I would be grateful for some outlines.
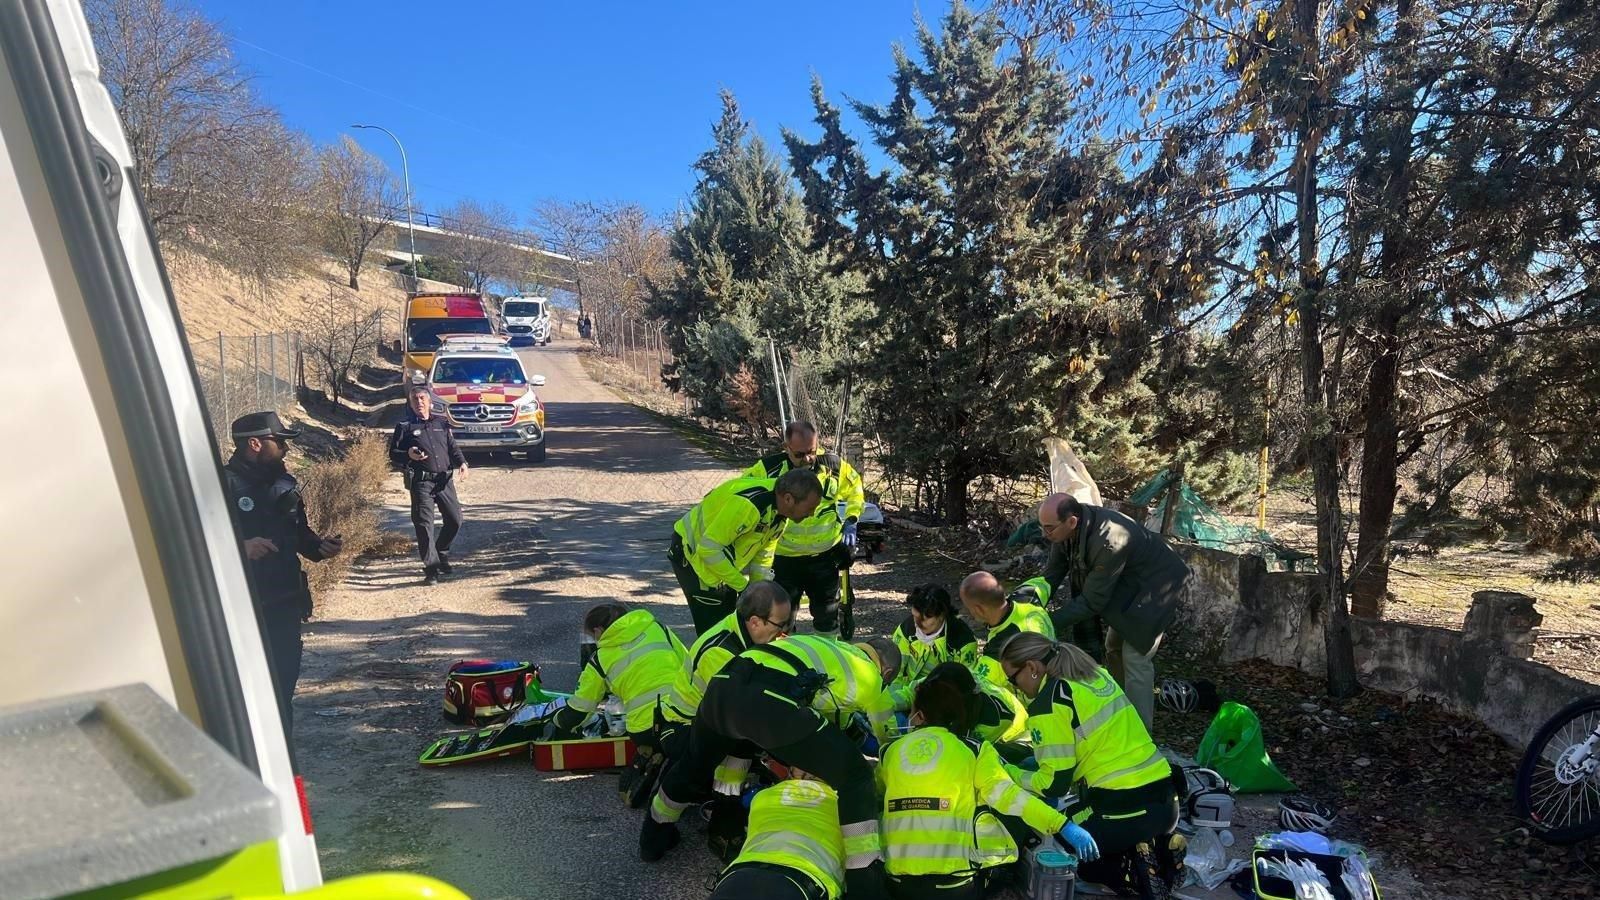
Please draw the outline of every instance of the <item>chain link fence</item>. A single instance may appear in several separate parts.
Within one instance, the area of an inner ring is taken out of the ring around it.
[[[615,307],[586,310],[590,323],[590,336],[602,354],[614,361],[626,371],[632,385],[638,389],[662,393],[668,392],[662,377],[675,359],[660,323],[633,316]]]
[[[190,347],[196,366],[208,414],[218,437],[226,435],[233,419],[248,412],[268,409],[282,412],[295,403],[298,392],[305,385],[301,347],[301,337],[296,331],[236,336],[220,334],[209,340],[191,340]]]
[[[308,386],[307,339],[300,331],[285,331],[272,333],[243,335],[217,334],[214,338],[190,341],[190,352],[194,359],[206,408],[216,434],[224,439],[234,418],[252,411],[273,410],[285,416]],[[397,311],[379,308],[351,323],[352,330],[362,330],[369,319],[377,322],[376,356],[396,355],[402,325]]]

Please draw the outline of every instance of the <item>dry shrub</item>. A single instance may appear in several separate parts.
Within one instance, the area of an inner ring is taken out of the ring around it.
[[[343,454],[312,465],[299,476],[308,519],[314,529],[323,536],[343,536],[344,551],[339,558],[307,567],[313,596],[318,596],[340,582],[351,560],[380,548],[385,540],[378,528],[377,505],[384,480],[390,471],[386,441],[381,435],[369,434],[356,439]]]

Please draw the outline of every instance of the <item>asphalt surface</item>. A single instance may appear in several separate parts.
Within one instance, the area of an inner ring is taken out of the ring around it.
[[[586,376],[572,342],[522,352],[529,372],[547,375],[548,461],[532,465],[502,457],[475,458],[460,491],[468,520],[452,555],[458,574],[438,587],[422,587],[416,556],[381,560],[354,569],[342,588],[321,600],[307,632],[305,662],[296,702],[296,740],[327,878],[395,868],[439,877],[477,898],[560,898],[703,897],[718,865],[705,849],[698,823],[689,823],[680,849],[658,866],[645,866],[636,855],[639,814],[622,808],[613,773],[540,773],[523,756],[446,769],[424,769],[416,758],[437,735],[454,727],[440,713],[443,672],[457,658],[508,657],[535,661],[553,689],[570,690],[575,683],[580,619],[595,602],[617,599],[646,608],[691,641],[690,619],[664,557],[673,520],[712,486],[734,473]],[[410,532],[407,499],[396,473],[385,490],[385,527]]]

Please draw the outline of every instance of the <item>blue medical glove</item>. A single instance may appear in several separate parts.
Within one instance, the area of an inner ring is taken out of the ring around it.
[[[1100,851],[1097,844],[1092,835],[1075,823],[1068,822],[1058,834],[1073,848],[1076,854],[1081,861],[1093,862],[1100,857]]]
[[[849,549],[854,550],[857,545],[857,524],[852,522],[848,522],[843,525],[842,532],[842,536],[843,544]]]

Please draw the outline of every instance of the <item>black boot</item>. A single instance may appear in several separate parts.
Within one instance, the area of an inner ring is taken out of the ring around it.
[[[745,839],[748,820],[748,811],[738,797],[719,796],[710,804],[712,811],[707,830],[708,849],[725,865],[731,863],[741,850]]]
[[[680,833],[676,824],[657,822],[648,810],[644,817],[639,840],[640,858],[646,862],[657,862],[679,843]]]
[[[446,552],[441,551],[439,554],[439,562],[437,570],[440,575],[448,576],[452,574],[452,569]]]
[[[439,580],[439,574],[437,569],[432,567],[427,567],[424,571],[422,582],[423,585],[430,586],[438,584]]]

